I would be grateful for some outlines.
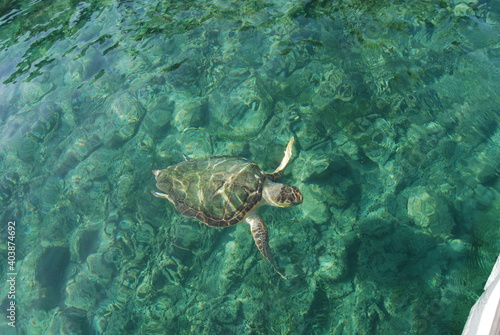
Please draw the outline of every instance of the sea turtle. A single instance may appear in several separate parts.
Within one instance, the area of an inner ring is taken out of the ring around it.
[[[264,173],[257,164],[247,159],[233,156],[219,156],[190,160],[189,159],[161,170],[152,170],[156,180],[156,187],[165,193],[153,191],[154,196],[169,200],[182,215],[195,218],[211,227],[228,227],[243,221],[249,224],[255,243],[262,254],[269,262],[280,276],[285,277],[277,270],[269,247],[267,229],[257,210],[261,205],[268,205],[280,207],[288,207],[302,204],[303,198],[297,187],[278,183],[283,171],[291,157],[294,140],[293,136],[287,145],[284,156],[278,168],[272,173]]]

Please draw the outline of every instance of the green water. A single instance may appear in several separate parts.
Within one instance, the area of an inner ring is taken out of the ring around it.
[[[496,1],[176,1],[0,1],[0,204],[1,334],[461,334],[469,310],[480,294],[500,249],[500,2]],[[223,229],[212,228],[180,215],[168,201],[154,197],[155,183],[152,171],[189,159],[230,154],[248,158],[270,173],[279,165],[290,136],[295,136],[294,153],[281,181],[299,187],[305,202],[293,208],[263,207],[260,212],[269,229],[270,245],[283,280],[258,252],[245,223]],[[15,302],[14,321],[8,318],[10,302]],[[14,287],[15,299],[8,297]]]

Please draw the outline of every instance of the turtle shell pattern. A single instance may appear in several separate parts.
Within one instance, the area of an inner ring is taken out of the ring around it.
[[[252,210],[261,199],[263,186],[266,176],[258,166],[258,165],[247,159],[231,156],[217,156],[213,157],[185,161],[162,170],[157,182],[157,187],[168,195],[176,208],[182,215],[195,218],[210,226],[224,227],[236,224],[243,219],[248,212]]]

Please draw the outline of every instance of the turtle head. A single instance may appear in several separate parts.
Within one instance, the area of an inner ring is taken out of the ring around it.
[[[276,204],[280,207],[289,207],[298,205],[303,202],[303,197],[298,188],[294,186],[286,185],[282,185],[281,189],[277,196],[275,200]]]
[[[298,188],[294,186],[283,184],[273,182],[267,179],[262,193],[263,197],[269,205],[280,207],[289,207],[298,205],[303,202],[303,197]]]

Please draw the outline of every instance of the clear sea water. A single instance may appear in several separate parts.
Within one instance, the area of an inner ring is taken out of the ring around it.
[[[1,334],[460,334],[469,311],[481,292],[500,250],[500,4],[499,0],[399,1],[298,1],[0,1],[0,208]],[[180,215],[168,201],[154,197],[155,183],[152,171],[189,159],[228,154],[249,158],[271,173],[279,164],[287,141],[295,136],[293,157],[281,181],[298,187],[304,196],[303,204],[290,208],[265,207],[259,211],[269,230],[270,245],[278,267],[288,279],[279,277],[256,249],[247,225],[243,223],[224,229],[212,228]]]

